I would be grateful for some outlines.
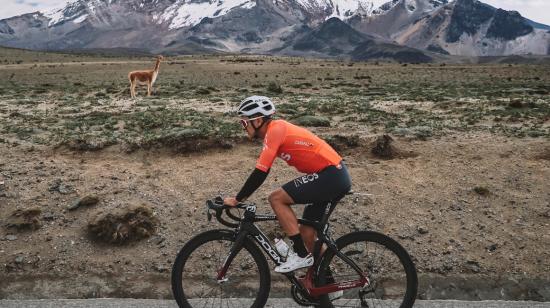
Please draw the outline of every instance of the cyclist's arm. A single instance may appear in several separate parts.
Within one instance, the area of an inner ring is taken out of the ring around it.
[[[253,171],[236,197],[237,202],[242,202],[255,192],[264,182],[268,175],[270,170],[266,172],[256,168]]]
[[[262,151],[256,163],[256,167],[245,183],[243,187],[236,197],[237,201],[241,202],[250,196],[258,188],[263,184],[277,155],[277,151],[283,142],[285,133],[285,127],[280,125],[274,125],[267,133],[266,137],[265,137]]]

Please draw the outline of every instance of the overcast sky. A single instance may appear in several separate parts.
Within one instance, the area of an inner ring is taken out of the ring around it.
[[[523,16],[538,22],[550,25],[550,0],[483,0],[481,1],[496,7],[508,10],[515,10],[521,13]],[[62,6],[68,0],[0,0],[2,4],[0,11],[0,19],[45,9]],[[389,0],[372,0],[377,6]]]

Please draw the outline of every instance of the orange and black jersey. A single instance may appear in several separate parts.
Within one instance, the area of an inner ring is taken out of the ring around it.
[[[343,160],[334,149],[324,141],[308,130],[283,120],[273,120],[269,122],[263,144],[263,148],[254,170],[237,196],[237,201],[242,201],[253,193],[265,180],[276,157],[278,157],[285,161],[288,165],[293,166],[299,171],[305,173],[314,173],[319,172],[329,166],[336,166]]]
[[[324,141],[305,128],[300,127],[283,120],[274,120],[269,122],[266,135],[264,139],[263,149],[257,162],[256,168],[265,172],[267,172],[271,167],[275,158],[278,157],[285,161],[288,165],[293,166],[299,171],[305,173],[313,173],[318,172],[331,165],[335,166],[339,164],[342,159],[334,149]]]

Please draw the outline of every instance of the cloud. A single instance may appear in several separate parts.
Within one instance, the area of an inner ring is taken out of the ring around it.
[[[22,14],[29,13],[46,10],[62,6],[68,1],[66,0],[2,0],[2,8],[0,11],[0,19],[2,19],[20,15]]]

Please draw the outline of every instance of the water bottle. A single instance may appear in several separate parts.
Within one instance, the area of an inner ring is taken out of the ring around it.
[[[277,238],[275,238],[275,247],[281,256],[282,256],[286,258],[288,254],[289,250],[289,246],[288,245],[284,240]]]

